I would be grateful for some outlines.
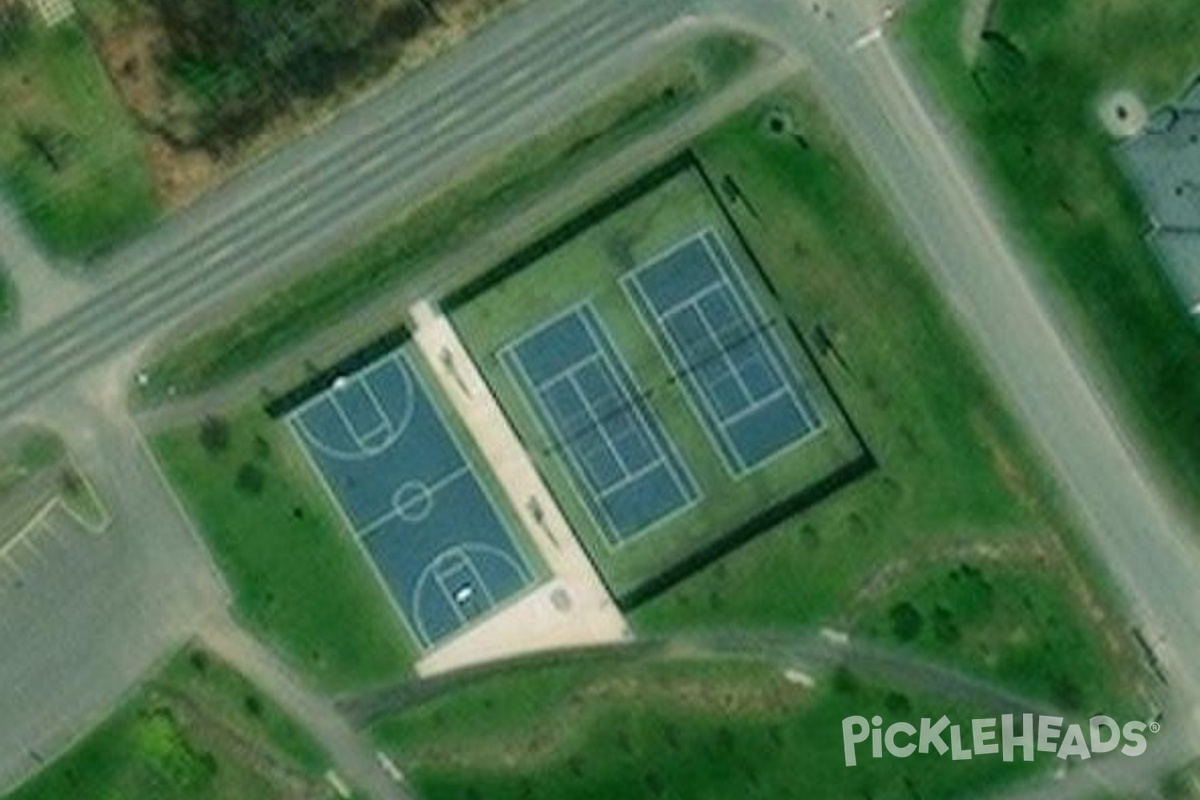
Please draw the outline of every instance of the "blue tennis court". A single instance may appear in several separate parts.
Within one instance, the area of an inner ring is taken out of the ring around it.
[[[698,498],[698,490],[652,410],[641,401],[629,372],[616,353],[593,308],[586,304],[574,307],[537,328],[502,350],[502,359],[529,402],[549,440],[563,451],[573,482],[610,543],[616,547],[664,519],[692,505]]]
[[[382,581],[423,647],[430,647],[531,585],[534,576],[500,513],[404,352],[399,350],[350,377],[340,378],[334,386],[297,410],[290,420]]]
[[[622,278],[673,370],[681,377],[692,406],[714,438],[729,470],[736,475],[746,473],[820,428],[820,418],[798,372],[785,354],[778,335],[752,297],[728,251],[717,232],[707,228]]]

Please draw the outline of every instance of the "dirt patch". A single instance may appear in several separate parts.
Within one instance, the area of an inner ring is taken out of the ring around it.
[[[1023,508],[1038,513],[1040,504],[1037,491],[1030,483],[1027,475],[1018,465],[983,413],[973,413],[971,420],[972,428],[990,456],[995,472]]]
[[[932,552],[920,558],[904,557],[886,564],[868,575],[850,602],[845,613],[845,623],[849,624],[860,617],[867,609],[886,597],[918,571],[925,571],[936,565],[950,565],[962,563],[1016,564],[1046,566],[1059,556],[1057,549],[1044,538],[1023,536],[1004,542],[964,542]]]
[[[573,692],[557,710],[527,733],[473,740],[468,747],[458,740],[423,745],[410,758],[410,762],[437,764],[440,769],[452,765],[475,769],[529,767],[547,763],[572,749],[587,732],[589,719],[609,713],[612,709],[649,706],[676,709],[716,720],[787,715],[809,701],[810,695],[806,690],[781,680],[759,679],[752,673],[742,677],[705,678],[697,675],[659,676],[614,675],[600,678]],[[668,724],[664,729],[664,736],[676,735]]]

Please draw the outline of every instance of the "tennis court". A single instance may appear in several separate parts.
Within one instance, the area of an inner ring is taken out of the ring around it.
[[[719,449],[728,469],[735,475],[744,475],[820,429],[821,420],[799,374],[785,354],[778,333],[755,300],[719,234],[707,228],[621,278],[676,376],[681,378],[690,403]]]
[[[296,410],[290,420],[307,454],[317,468],[378,575],[423,648],[431,646],[521,592],[533,582],[533,574],[503,516],[404,351],[397,351],[351,376],[339,378],[333,386]]]
[[[629,371],[616,352],[594,309],[587,302],[568,309],[501,350],[501,357],[535,414],[549,442],[563,454],[574,485],[611,545],[621,545],[665,519],[692,506],[699,498],[698,488],[652,410],[642,401]]]

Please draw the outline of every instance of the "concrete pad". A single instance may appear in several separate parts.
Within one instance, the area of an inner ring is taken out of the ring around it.
[[[544,650],[594,645],[625,640],[631,636],[629,628],[555,500],[538,473],[495,398],[448,319],[425,300],[411,307],[415,344],[500,483],[508,501],[554,577],[551,581],[429,653],[417,666],[417,674],[430,675],[473,664]]]

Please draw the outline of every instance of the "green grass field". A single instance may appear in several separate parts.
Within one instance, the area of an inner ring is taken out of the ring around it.
[[[573,526],[619,597],[711,542],[733,531],[757,512],[821,480],[861,455],[860,447],[765,288],[758,285],[751,262],[698,173],[689,169],[650,191],[452,312],[453,322],[541,470]],[[694,412],[683,383],[672,379],[671,370],[620,282],[622,276],[675,244],[707,228],[715,229],[729,248],[778,335],[786,355],[812,391],[826,429],[804,444],[784,452],[762,467],[738,478],[730,474],[703,421]],[[697,503],[617,546],[612,545],[582,499],[582,489],[570,474],[565,450],[544,432],[526,397],[499,353],[545,321],[584,301],[590,303],[631,373],[636,391],[659,421],[700,489]]]
[[[0,116],[0,184],[36,234],[53,253],[72,258],[86,258],[148,226],[158,216],[159,208],[139,137],[84,32],[72,23],[49,30],[33,22],[0,58],[0,97],[4,97],[4,114]]]
[[[270,419],[255,407],[218,420],[214,418],[154,436],[152,447],[216,558],[235,595],[237,613],[319,685],[330,690],[342,690],[386,681],[406,672],[415,656],[383,590],[378,584],[283,422]]]
[[[819,324],[833,349],[818,361],[881,463],[879,470],[635,612],[638,629],[658,633],[703,629],[779,631],[838,625],[1004,681],[1018,691],[1070,705],[1119,706],[1126,701],[1135,655],[1110,602],[1108,579],[1083,550],[1073,524],[1062,511],[1056,491],[935,291],[886,220],[863,175],[807,90],[798,89],[763,100],[697,143],[698,152],[715,181],[731,175],[758,216],[743,203],[733,211],[788,310],[814,344]],[[978,592],[1012,593],[986,606],[948,576],[964,570],[992,588]],[[923,618],[917,636],[891,622],[906,602]],[[766,121],[773,116],[792,120],[796,131],[771,134]],[[1079,663],[1099,665],[1080,673]]]
[[[995,787],[1038,768],[1039,764],[1005,763],[996,757],[957,762],[918,756],[909,759],[861,760],[855,768],[845,768],[840,724],[844,716],[882,714],[890,721],[948,714],[953,720],[994,715],[984,709],[906,693],[847,677],[821,681],[813,692],[785,682],[779,664],[741,660],[617,661],[599,660],[512,672],[472,682],[400,712],[374,725],[374,734],[428,800],[578,800],[616,796],[631,800],[749,798],[871,797],[877,799],[963,797],[966,790]]]
[[[260,800],[294,800],[298,797],[326,800],[334,795],[321,779],[329,760],[309,736],[241,676],[203,650],[190,647],[169,662],[104,723],[38,776],[8,795],[5,800],[60,800],[67,798],[185,800],[232,800],[239,797]]]
[[[1099,103],[1111,90],[1132,89],[1151,107],[1173,100],[1200,69],[1195,47],[1200,21],[1190,0],[1119,4],[998,0],[992,27],[1010,43],[1017,57],[1001,58],[999,47],[983,48],[977,64],[967,64],[959,46],[962,0],[924,0],[900,26],[903,42],[934,88],[938,99],[960,119],[976,143],[975,154],[999,186],[1012,228],[1034,243],[1047,270],[1043,278],[1057,290],[1064,311],[1075,317],[1086,344],[1116,379],[1121,395],[1113,401],[1130,411],[1139,436],[1151,444],[1179,498],[1195,507],[1200,488],[1200,383],[1190,378],[1200,371],[1200,338],[1142,236],[1147,223],[1141,205],[1118,167],[1096,111]]]
[[[545,131],[487,163],[416,208],[407,209],[380,230],[315,273],[283,287],[227,320],[183,342],[172,342],[153,359],[148,385],[135,388],[135,402],[150,407],[176,397],[200,392],[245,374],[383,293],[423,274],[461,243],[474,238],[535,199],[544,189],[565,177],[564,164],[575,172],[604,158],[647,131],[662,126],[748,69],[758,55],[752,46],[738,39],[712,38],[671,53],[632,84],[617,87],[579,115]]]

